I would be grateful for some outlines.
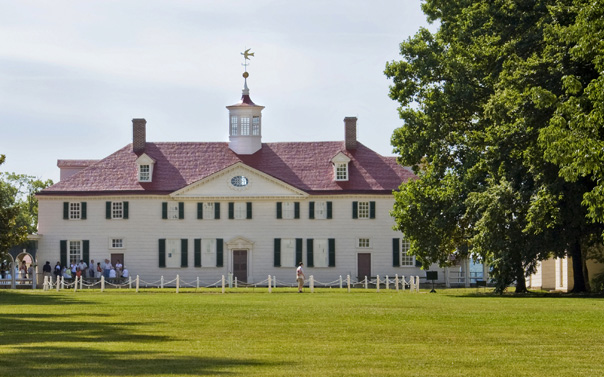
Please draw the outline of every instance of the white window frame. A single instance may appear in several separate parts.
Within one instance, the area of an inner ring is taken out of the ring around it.
[[[170,220],[178,220],[179,218],[179,202],[167,202],[167,219]]]
[[[313,248],[313,267],[317,267],[320,268],[325,267],[329,267],[329,244],[328,239],[314,239],[313,242],[314,243]]]
[[[217,249],[216,244],[216,239],[205,239],[205,238],[201,240],[201,264],[202,268],[205,267],[216,267]]]
[[[314,218],[317,219],[327,219],[327,201],[316,201],[314,205]]]
[[[215,203],[213,202],[203,202],[203,218],[206,219],[215,219]]]
[[[282,202],[282,219],[294,219],[295,217],[295,202]]]
[[[112,202],[111,205],[111,218],[114,219],[123,219],[124,215],[124,202]]]
[[[288,238],[284,239],[281,239],[281,246],[280,257],[281,267],[286,267],[291,268],[296,267],[296,240],[293,238]]]
[[[409,241],[404,238],[401,239],[400,261],[400,266],[403,267],[415,267],[415,256],[409,255],[408,256],[408,252],[410,248],[410,241]]]
[[[166,247],[165,262],[166,268],[181,268],[181,239],[166,239]]]
[[[82,207],[81,202],[69,202],[69,219],[72,220],[79,220],[81,219],[82,211]]]
[[[238,117],[236,116],[231,116],[231,135],[233,136],[237,136],[238,134]]]
[[[334,164],[335,174],[335,180],[338,181],[348,181],[348,163],[336,163]]]
[[[139,181],[142,182],[150,182],[151,180],[151,166],[148,164],[143,164],[139,165]]]
[[[82,254],[82,241],[80,240],[71,240],[69,241],[68,242],[68,259],[70,264],[78,264],[80,260],[82,260],[83,259]]]
[[[234,219],[240,220],[243,219],[247,219],[247,203],[245,202],[234,202]]]
[[[109,249],[125,249],[125,239],[122,237],[110,237],[108,243],[109,241]]]
[[[357,241],[357,248],[362,249],[367,249],[371,248],[371,239],[369,238],[358,238]]]
[[[369,201],[359,201],[357,205],[357,213],[358,219],[369,219],[370,217],[370,210],[371,206]]]
[[[252,135],[255,136],[259,136],[260,134],[260,117],[258,116],[253,116],[252,121]]]
[[[243,136],[249,136],[250,134],[250,118],[248,117],[241,117],[240,122],[241,120],[240,134]]]

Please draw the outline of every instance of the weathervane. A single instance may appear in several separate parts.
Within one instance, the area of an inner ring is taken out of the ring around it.
[[[251,48],[247,49],[243,52],[240,54],[244,56],[244,63],[241,64],[244,66],[244,71],[243,76],[246,80],[249,75],[247,72],[247,66],[250,64],[246,61],[250,60],[250,57],[254,57],[254,53],[249,51],[252,49]]]

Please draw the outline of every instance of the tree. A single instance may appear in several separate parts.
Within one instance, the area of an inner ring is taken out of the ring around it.
[[[27,235],[37,231],[38,209],[38,203],[35,194],[42,189],[52,185],[52,180],[43,181],[34,177],[9,173],[0,173],[0,259],[4,259],[4,254],[12,247],[22,244],[27,241]],[[3,154],[0,158],[0,165],[6,160]]]
[[[593,233],[602,231],[601,224],[589,223],[586,208],[580,204],[592,185],[588,180],[565,181],[560,169],[548,155],[540,135],[556,112],[551,99],[564,90],[564,73],[580,68],[574,64],[553,70],[558,60],[567,56],[556,37],[575,22],[578,8],[569,1],[541,0],[524,1],[502,0],[490,2],[428,0],[422,6],[430,21],[440,21],[440,28],[433,34],[424,28],[401,45],[402,61],[387,63],[385,74],[394,80],[389,95],[402,104],[398,111],[405,125],[394,132],[392,142],[402,164],[413,166],[420,179],[400,187],[393,212],[398,227],[411,241],[411,250],[427,267],[430,263],[449,264],[451,254],[478,256],[491,264],[499,292],[515,280],[518,293],[525,291],[525,275],[533,272],[538,261],[553,256],[572,255],[575,268],[575,290],[586,290],[583,255],[586,240],[593,240]]]

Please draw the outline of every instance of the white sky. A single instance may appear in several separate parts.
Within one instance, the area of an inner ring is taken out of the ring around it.
[[[360,142],[384,155],[393,155],[389,140],[393,130],[401,125],[397,111],[397,104],[388,97],[389,80],[383,74],[386,61],[399,60],[399,43],[416,33],[420,26],[429,26],[420,8],[420,0],[308,0],[304,1],[234,0],[225,1],[145,0],[55,0],[51,1],[0,0],[0,151],[7,159],[0,169],[59,181],[58,159],[102,159],[132,141],[132,118],[147,118],[147,141],[228,141],[228,113],[225,107],[239,101],[243,85],[241,52],[248,47],[255,53],[248,68],[250,95],[255,103],[263,106],[263,142],[337,140],[344,139],[344,116],[358,116],[357,137]]]

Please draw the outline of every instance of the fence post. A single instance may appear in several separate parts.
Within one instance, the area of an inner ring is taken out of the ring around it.
[[[347,275],[347,292],[350,293],[351,286],[350,279],[350,275]]]
[[[226,293],[225,292],[225,277],[226,276],[222,275],[221,282],[222,290],[222,294]]]
[[[136,293],[140,292],[139,291],[139,275],[137,275],[136,278]]]
[[[61,279],[60,281],[61,278],[58,276],[57,275],[56,291],[59,292],[60,288],[60,283]]]
[[[271,275],[268,275],[268,293],[272,293]]]
[[[235,286],[236,289],[238,286],[238,279],[236,276],[234,280]]]
[[[79,289],[82,290],[83,288],[83,275],[81,275],[79,281],[80,281],[80,285]]]
[[[405,290],[405,286],[406,284],[405,277],[403,274],[401,280],[401,286],[404,293]]]
[[[389,277],[390,276],[386,275],[386,290],[389,290]]]
[[[105,286],[105,279],[103,274],[101,277],[101,292],[104,292]]]
[[[364,283],[365,289],[368,289],[368,280],[367,276],[365,276]]]
[[[416,276],[416,282],[415,286],[416,288],[416,292],[419,292],[420,279],[419,276]]]
[[[196,290],[200,289],[199,288],[199,277],[197,277],[196,280]]]
[[[47,285],[48,277],[46,276],[44,276],[43,291],[47,291],[48,289]]]
[[[179,276],[177,273],[176,280],[176,292],[177,294],[179,293],[180,281]]]
[[[37,268],[36,266],[34,273],[33,271],[32,282],[32,289],[36,289],[37,283]]]
[[[64,290],[65,288],[65,281],[64,276],[61,276],[61,289]]]
[[[341,274],[339,277],[339,288],[342,289],[343,285],[343,281],[342,276]]]
[[[380,278],[378,274],[376,277],[376,292],[380,293]]]
[[[161,276],[160,283],[160,288],[162,288],[163,290],[164,286],[164,278],[165,277]]]
[[[395,277],[395,284],[396,288],[395,288],[398,293],[399,289],[399,281],[398,274],[396,274]]]
[[[311,275],[309,281],[309,282],[311,293],[314,293],[314,277],[315,276]]]
[[[74,282],[74,292],[77,292],[78,284],[78,277],[76,274]]]
[[[275,288],[276,290],[277,286],[277,281],[276,276],[273,276],[273,288]]]

